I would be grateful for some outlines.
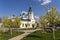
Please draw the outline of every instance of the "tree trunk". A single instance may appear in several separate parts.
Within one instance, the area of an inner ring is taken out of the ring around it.
[[[53,26],[54,28],[52,29],[53,31],[53,40],[55,40],[55,32],[55,26]]]
[[[47,33],[45,31],[45,27],[43,25],[43,33]]]
[[[53,29],[53,40],[55,40],[55,29]]]
[[[9,33],[10,31],[10,26],[9,28]]]
[[[10,32],[12,36],[12,28],[10,28]]]
[[[44,29],[43,28],[43,33],[45,33]]]
[[[18,30],[19,33],[19,28],[17,28]]]
[[[5,28],[3,28],[3,32],[5,32]]]

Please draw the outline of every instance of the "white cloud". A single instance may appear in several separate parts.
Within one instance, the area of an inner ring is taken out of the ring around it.
[[[39,19],[39,17],[37,16],[34,17],[37,19]]]
[[[49,3],[51,3],[52,0],[43,0],[43,4],[42,2],[41,5],[45,5]]]

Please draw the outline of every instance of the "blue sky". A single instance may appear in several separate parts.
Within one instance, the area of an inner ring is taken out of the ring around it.
[[[4,16],[8,16],[8,17],[13,15],[14,14],[18,16],[20,15],[21,11],[28,11],[30,5],[31,3],[34,14],[36,17],[40,15],[45,14],[45,7],[48,7],[49,8],[53,6],[54,4],[57,8],[57,10],[60,10],[60,0],[0,0],[0,17]]]

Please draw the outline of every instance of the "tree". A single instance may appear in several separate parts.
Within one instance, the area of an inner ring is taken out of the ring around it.
[[[4,27],[8,27],[10,31],[10,32],[12,36],[12,31],[14,30],[12,30],[14,27],[19,28],[21,24],[21,19],[18,17],[17,16],[13,19],[7,19],[9,18],[4,16],[2,19],[3,19],[2,27],[3,26]],[[13,20],[14,20],[14,21],[13,22]],[[5,30],[4,29],[4,31],[5,31]],[[18,31],[19,31],[19,30],[18,29]]]
[[[21,24],[21,19],[20,18],[16,16],[14,22],[14,26],[17,28],[19,28]],[[18,31],[19,33],[19,30]]]
[[[46,17],[47,21],[54,27],[56,23],[57,19],[56,9],[54,5],[50,10],[50,11],[49,13],[47,9]]]
[[[43,33],[45,33],[45,29],[47,22],[45,16],[40,16],[39,23],[43,28]]]
[[[12,31],[14,31],[12,29],[14,24],[13,23],[11,19],[9,21],[9,26],[11,27],[9,27],[11,35],[12,35]]]
[[[5,31],[5,27],[9,27],[9,21],[8,17],[4,16],[2,19],[3,21],[2,25],[4,29],[4,33]]]
[[[12,29],[11,28],[13,24],[12,23],[10,19],[7,19],[9,18],[4,16],[2,19],[3,19],[3,21],[2,25],[4,28],[5,29],[5,27],[8,27],[11,34],[12,36]],[[6,30],[4,30],[4,31],[5,31]]]
[[[56,7],[54,6],[53,5],[48,13],[48,9],[46,13],[46,18],[48,22],[52,25],[53,35],[53,39],[55,40],[55,30],[56,26],[55,26],[59,18],[59,16],[56,10]]]

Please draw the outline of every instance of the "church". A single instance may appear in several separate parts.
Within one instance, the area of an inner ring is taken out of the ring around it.
[[[34,25],[36,25],[34,17],[34,14],[32,10],[32,7],[30,5],[28,12],[24,11],[22,11],[20,16],[21,20],[21,23],[20,28],[32,28],[37,27]]]

